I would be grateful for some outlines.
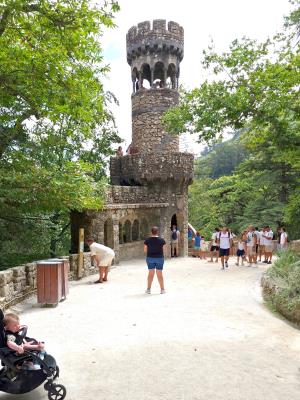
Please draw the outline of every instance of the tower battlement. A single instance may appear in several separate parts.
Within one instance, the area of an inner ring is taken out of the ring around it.
[[[166,22],[166,20],[161,19],[153,20],[152,29],[151,28],[151,21],[145,21],[140,23],[136,26],[131,27],[128,32],[126,37],[127,49],[127,60],[130,66],[133,60],[141,54],[152,53],[156,53],[161,51],[170,52],[177,55],[180,62],[183,58],[184,40],[184,29],[177,23],[173,21]]]

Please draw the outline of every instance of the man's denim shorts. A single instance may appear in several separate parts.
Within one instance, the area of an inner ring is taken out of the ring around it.
[[[155,269],[159,270],[163,270],[164,260],[164,258],[159,258],[147,257],[146,260],[148,267],[149,270]]]

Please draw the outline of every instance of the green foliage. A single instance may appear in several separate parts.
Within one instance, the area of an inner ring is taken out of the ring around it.
[[[28,212],[27,214],[22,213],[4,217],[0,219],[0,230],[2,239],[0,243],[1,261],[0,268],[1,270],[35,260],[39,260],[60,255],[64,255],[68,254],[70,237],[69,230],[69,219],[68,214],[63,213],[60,215],[52,213],[45,213],[35,214]]]
[[[101,41],[102,30],[114,27],[114,14],[119,8],[117,1],[103,2],[103,7],[86,0],[63,2],[46,0],[40,1],[4,0],[0,6],[0,213],[0,233],[3,238],[0,262],[1,267],[11,265],[18,259],[30,260],[35,255],[54,255],[62,249],[68,250],[69,210],[100,209],[103,203],[103,195],[106,183],[105,173],[106,157],[112,153],[111,143],[121,142],[115,128],[113,116],[109,108],[110,102],[117,102],[113,95],[104,91],[101,79],[110,70],[103,60]]]
[[[300,44],[299,40],[300,12],[300,1],[294,1],[296,8],[286,20],[286,30],[263,43],[245,38],[233,41],[228,52],[217,54],[212,46],[204,53],[203,66],[214,74],[215,80],[204,81],[200,87],[183,93],[178,107],[170,109],[164,116],[164,123],[170,132],[176,133],[185,131],[199,134],[199,142],[205,142],[211,147],[222,139],[224,132],[239,130],[238,140],[219,145],[218,152],[212,152],[197,161],[196,177],[202,179],[201,190],[191,190],[191,204],[195,201],[200,207],[191,207],[191,222],[200,221],[199,212],[202,219],[202,225],[206,226],[201,204],[205,203],[206,211],[212,220],[231,225],[234,230],[239,230],[250,223],[258,224],[287,225],[290,233],[295,237],[300,235],[299,220],[300,135]],[[235,159],[239,147],[245,152]],[[237,145],[234,152],[233,144]]]
[[[227,141],[218,143],[206,148],[202,153],[203,157],[196,160],[195,173],[196,178],[209,177],[215,179],[225,175],[230,175],[241,162],[246,159],[248,152],[243,142],[240,140],[241,136],[241,132],[237,132],[232,139]]]
[[[300,257],[291,251],[284,251],[278,254],[280,255],[273,265],[266,273],[272,278],[272,282],[276,285],[276,290],[272,293],[271,297],[272,303],[280,309],[285,309],[289,311],[298,311],[300,306]]]
[[[287,279],[290,274],[293,270],[298,269],[300,268],[300,259],[298,255],[292,251],[282,251],[278,253],[277,252],[278,257],[273,265],[267,272],[268,275],[274,278],[278,277],[280,278]],[[298,283],[300,286],[300,281]]]

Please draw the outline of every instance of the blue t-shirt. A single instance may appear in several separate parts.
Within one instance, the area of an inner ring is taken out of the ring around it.
[[[200,247],[201,240],[201,236],[195,236],[195,240],[194,244],[196,247]]]

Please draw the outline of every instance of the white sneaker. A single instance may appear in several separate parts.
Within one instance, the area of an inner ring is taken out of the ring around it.
[[[151,290],[150,289],[146,289],[145,293],[147,294],[151,294]]]
[[[160,293],[161,294],[166,294],[166,293],[165,289],[162,289]]]

